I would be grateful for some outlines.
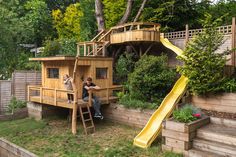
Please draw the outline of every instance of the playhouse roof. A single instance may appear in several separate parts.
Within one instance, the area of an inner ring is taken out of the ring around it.
[[[51,57],[41,57],[33,58],[29,58],[30,61],[75,61],[76,59],[76,57],[70,56],[53,56]],[[112,58],[102,57],[85,56],[81,56],[80,55],[79,60],[112,60]]]

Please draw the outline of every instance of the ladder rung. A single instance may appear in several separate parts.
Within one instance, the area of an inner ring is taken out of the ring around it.
[[[90,112],[83,112],[83,114],[88,114]]]
[[[85,120],[84,121],[84,122],[91,121],[91,119],[87,119]]]
[[[93,126],[88,126],[90,127],[86,127],[86,129],[90,129],[95,127]]]

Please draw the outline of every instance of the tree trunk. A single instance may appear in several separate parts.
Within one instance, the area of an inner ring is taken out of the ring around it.
[[[134,20],[132,21],[134,22],[138,21],[139,18],[143,10],[145,5],[148,0],[143,0],[141,7],[140,7],[138,12]]]
[[[103,5],[101,1],[102,0],[95,0],[95,8],[96,18],[98,26],[98,32],[99,32],[105,29],[105,22],[103,12]]]
[[[125,13],[120,21],[119,21],[117,25],[120,25],[126,23],[131,13],[133,2],[135,0],[128,0],[127,3],[127,5]]]

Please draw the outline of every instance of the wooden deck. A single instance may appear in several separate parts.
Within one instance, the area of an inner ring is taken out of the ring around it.
[[[29,101],[34,102],[38,102],[38,103],[50,105],[55,106],[66,108],[73,109],[73,102],[68,104],[67,99],[57,99],[57,103],[55,105],[54,100],[54,98],[52,97],[45,96],[42,98],[42,102],[40,102],[40,96],[30,96],[30,97]],[[108,104],[112,102],[114,102],[118,100],[118,97],[112,96],[111,95],[108,99],[108,102],[106,97],[100,98],[98,99],[100,100],[102,105],[104,104]],[[89,103],[87,102],[86,102],[81,99],[77,99],[77,104],[78,106],[87,107],[85,106]]]

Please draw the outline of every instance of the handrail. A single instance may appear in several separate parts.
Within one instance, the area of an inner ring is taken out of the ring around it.
[[[103,90],[106,90],[106,102],[109,103],[109,94],[110,90],[119,89],[123,90],[121,91],[124,92],[124,86],[120,85],[116,85],[118,86],[106,87],[107,88],[93,89],[88,91],[89,95],[89,100],[88,101],[90,108],[92,105],[92,93],[95,92],[99,92]]]
[[[105,32],[105,29],[103,30],[94,37],[91,41],[93,41],[97,38],[103,33]]]
[[[134,22],[132,23],[128,23],[116,26],[110,28],[113,29],[117,29],[129,26],[140,25],[146,25],[153,26],[151,25],[155,26],[160,27],[160,24],[149,22]]]

